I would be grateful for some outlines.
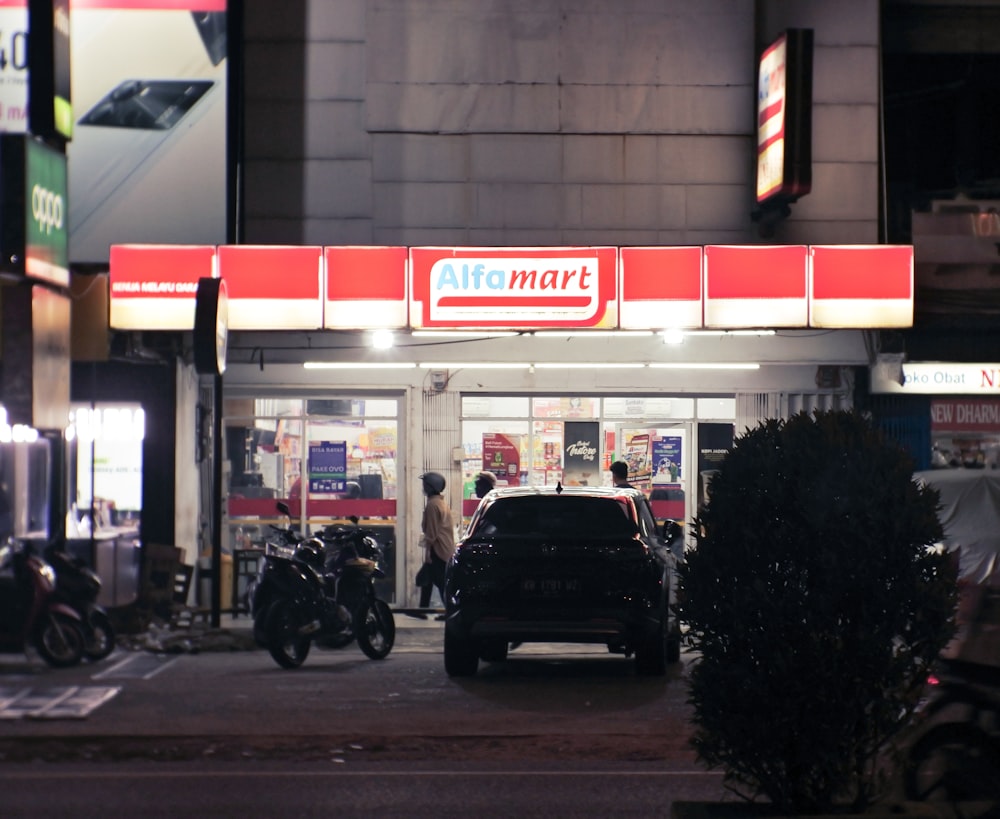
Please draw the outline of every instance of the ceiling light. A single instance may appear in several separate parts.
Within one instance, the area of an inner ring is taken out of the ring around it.
[[[373,332],[372,337],[372,346],[376,349],[388,349],[394,347],[394,337],[392,331],[385,329],[378,329]]]
[[[461,369],[529,369],[531,365],[526,362],[493,362],[472,361],[468,362],[420,362],[417,366],[424,369],[456,370]]]
[[[409,362],[358,362],[316,361],[307,361],[302,364],[305,369],[381,369],[385,370],[394,369],[412,369],[416,367],[416,364]]]
[[[638,362],[537,362],[533,365],[540,369],[629,369],[642,368],[646,366],[644,363]]]
[[[652,368],[669,369],[680,369],[697,370],[701,369],[710,370],[728,369],[751,370],[756,370],[761,366],[757,363],[723,362],[707,362],[703,363],[685,362],[677,362],[673,363],[665,362],[653,362],[648,365]]]
[[[773,336],[777,333],[772,329],[750,329],[746,330],[693,330],[683,331],[686,336]]]
[[[684,337],[684,331],[676,328],[662,330],[661,335],[665,344],[672,345],[677,345],[683,343]]]

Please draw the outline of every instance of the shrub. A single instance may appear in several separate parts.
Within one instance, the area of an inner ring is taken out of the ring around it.
[[[877,797],[885,779],[878,763],[885,745],[908,721],[930,667],[954,631],[955,578],[946,555],[930,547],[942,538],[937,491],[915,484],[911,458],[855,411],[829,411],[795,415],[786,421],[768,420],[737,438],[710,486],[710,499],[693,522],[696,544],[681,571],[680,620],[687,626],[687,644],[699,653],[692,667],[689,697],[695,723],[694,746],[703,763],[724,769],[727,783],[748,799],[764,796],[783,810],[801,813],[820,812],[846,805],[859,813]]]

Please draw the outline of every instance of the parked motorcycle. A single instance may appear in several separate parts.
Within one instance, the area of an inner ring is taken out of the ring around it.
[[[84,656],[93,661],[104,659],[112,653],[116,644],[116,634],[107,611],[97,601],[102,584],[98,575],[80,559],[72,556],[63,550],[53,547],[46,551],[46,558],[56,572],[55,598],[73,608],[80,615],[85,639]]]
[[[328,526],[315,537],[303,538],[291,528],[272,527],[281,543],[268,543],[254,586],[251,604],[256,642],[268,649],[273,659],[284,668],[295,669],[304,662],[313,643],[324,648],[340,648],[356,640],[363,653],[371,659],[383,659],[390,653],[395,637],[395,622],[389,606],[375,595],[374,580],[385,576],[380,566],[381,553],[375,538],[352,518],[352,526]],[[279,501],[278,510],[288,516],[288,507]]]
[[[80,615],[71,607],[55,597],[55,573],[52,566],[30,551],[28,546],[14,539],[10,540],[0,548],[0,651],[7,653],[19,653],[25,651],[27,646],[33,646],[46,663],[54,667],[68,667],[77,664],[83,656],[84,638]]]
[[[909,747],[904,763],[904,786],[907,798],[916,801],[1000,801],[1000,667],[952,660],[943,662],[928,682],[927,693],[916,712],[919,736]]]

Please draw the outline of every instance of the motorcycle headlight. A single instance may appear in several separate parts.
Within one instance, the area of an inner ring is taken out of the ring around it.
[[[56,578],[54,569],[49,564],[44,564],[39,568],[39,573],[50,586],[54,586]]]

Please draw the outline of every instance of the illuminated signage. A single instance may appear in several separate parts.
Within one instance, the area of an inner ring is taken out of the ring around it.
[[[126,330],[192,330],[198,278],[215,277],[227,281],[231,330],[462,328],[466,329],[601,328],[635,330],[792,327],[865,328],[912,326],[913,308],[913,246],[870,245],[818,246],[794,245],[604,248],[459,248],[116,245],[111,248],[110,297],[111,328]]]
[[[3,269],[57,285],[67,286],[69,282],[68,258],[67,177],[65,156],[36,139],[25,135],[3,135],[0,139],[0,208],[3,224],[0,242]]]
[[[873,366],[871,372],[871,391],[876,394],[895,393],[985,395],[1000,396],[1000,363],[903,362],[901,378],[898,371],[890,371],[888,367]]]
[[[811,129],[813,32],[809,29],[790,29],[777,38],[763,53],[758,64],[757,95],[757,156],[756,199],[759,204],[772,199],[793,201],[811,190]]]
[[[617,248],[412,248],[411,253],[412,298],[411,325],[419,327],[613,327],[617,324]]]

